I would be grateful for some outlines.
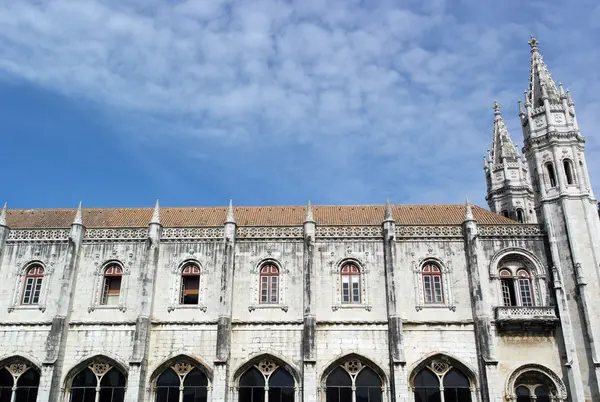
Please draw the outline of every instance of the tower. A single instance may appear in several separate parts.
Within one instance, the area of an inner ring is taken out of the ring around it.
[[[567,296],[555,302],[566,306],[565,312],[570,318],[571,326],[561,325],[563,333],[570,331],[571,336],[565,336],[566,359],[563,369],[569,381],[572,401],[600,400],[600,309],[594,308],[593,299],[600,294],[600,222],[586,164],[584,149],[585,141],[579,130],[574,104],[569,93],[564,91],[561,85],[557,86],[539,52],[537,40],[532,36],[529,42],[531,49],[531,63],[528,89],[525,93],[525,110],[519,108],[524,138],[524,154],[529,165],[535,197],[535,207],[548,235],[553,271]]]
[[[537,219],[534,209],[534,198],[526,162],[522,158],[512,140],[501,114],[499,104],[494,101],[494,126],[492,144],[484,163],[487,187],[487,194],[486,199],[492,211],[523,223],[536,223]]]

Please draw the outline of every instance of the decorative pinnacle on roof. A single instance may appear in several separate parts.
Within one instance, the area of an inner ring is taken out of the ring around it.
[[[528,103],[535,108],[543,105],[543,101],[546,97],[551,103],[561,103],[560,93],[555,83],[552,78],[547,66],[544,62],[542,56],[540,55],[538,45],[539,43],[532,34],[528,43],[531,47],[531,61],[529,83],[529,87],[527,93],[527,98],[526,107]]]
[[[384,222],[393,222],[394,220],[391,207],[389,200],[390,199],[386,199],[385,209]]]
[[[469,221],[473,221],[475,220],[473,214],[470,202],[469,202],[468,198],[466,198],[465,207],[466,211],[465,216],[465,222]]]
[[[7,214],[7,203],[5,202],[3,207],[0,213],[0,226],[7,226],[6,218]]]
[[[227,215],[225,223],[236,223],[235,218],[234,211],[232,203],[232,200],[230,199],[229,207],[228,208]]]
[[[72,224],[75,225],[82,225],[83,227],[82,216],[82,202],[80,201],[76,214],[74,220]]]
[[[312,201],[308,200],[306,214],[305,223],[309,222],[313,222],[314,223],[313,211],[312,207],[311,202]]]
[[[155,206],[152,217],[151,216],[150,224],[160,224],[160,210],[159,199],[157,199],[155,205]]]
[[[495,164],[502,164],[504,159],[511,161],[515,161],[519,156],[518,151],[511,138],[500,112],[500,106],[495,100],[493,105],[494,115],[494,124],[491,155],[491,162]]]

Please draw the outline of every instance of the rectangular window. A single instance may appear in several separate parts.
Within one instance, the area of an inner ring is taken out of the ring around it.
[[[360,303],[359,283],[359,278],[357,277],[352,277],[352,289],[353,303],[357,304]]]
[[[121,276],[106,276],[104,280],[103,296],[101,302],[102,305],[119,305],[121,282]]]
[[[198,304],[199,298],[199,276],[182,276],[182,291],[181,304],[192,304],[190,305]]]
[[[277,303],[278,301],[278,277],[274,276],[272,276],[271,278],[270,276],[271,284],[270,288],[271,290],[271,303]]]
[[[27,278],[26,284],[24,289],[24,293],[22,303],[25,304],[30,304],[31,302],[31,298],[34,280],[34,278]]]
[[[349,285],[350,277],[348,276],[343,276],[342,279],[342,300],[345,304],[350,302],[350,292],[349,288],[350,284]]]
[[[511,279],[501,279],[502,292],[503,302],[504,306],[516,306],[516,300],[514,291],[513,280]]]
[[[439,276],[434,276],[433,278],[434,282],[435,302],[438,303],[442,303],[443,301],[442,288],[441,277]]]
[[[424,282],[425,300],[426,303],[431,303],[433,302],[432,293],[432,289],[431,276],[427,275],[423,277]]]
[[[533,300],[531,292],[531,288],[529,279],[519,279],[519,287],[521,298],[521,305],[527,307],[533,306]]]
[[[261,279],[261,303],[268,303],[268,277],[266,276],[262,276]]]
[[[33,291],[32,304],[38,304],[39,302],[41,292],[42,282],[42,278],[35,278],[34,287]]]

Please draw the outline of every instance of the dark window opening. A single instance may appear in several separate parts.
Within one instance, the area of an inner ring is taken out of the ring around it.
[[[200,269],[197,265],[192,263],[189,263],[184,266],[182,270],[181,285],[181,289],[180,304],[189,305],[197,305],[199,302],[200,274]]]
[[[574,184],[574,179],[571,161],[567,159],[566,159],[564,160],[563,161],[563,165],[566,178],[568,186]]]
[[[556,177],[553,165],[551,164],[553,163],[548,163],[546,166],[548,174],[549,181],[550,183],[550,187],[555,187],[556,185]]]
[[[517,221],[520,223],[524,223],[524,211],[520,208],[516,210],[517,216]]]

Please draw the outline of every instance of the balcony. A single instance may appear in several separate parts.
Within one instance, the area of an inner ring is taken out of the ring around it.
[[[554,307],[548,306],[522,307],[518,306],[500,306],[496,308],[496,325],[499,331],[512,332],[548,332],[553,330],[557,325],[559,321]]]

